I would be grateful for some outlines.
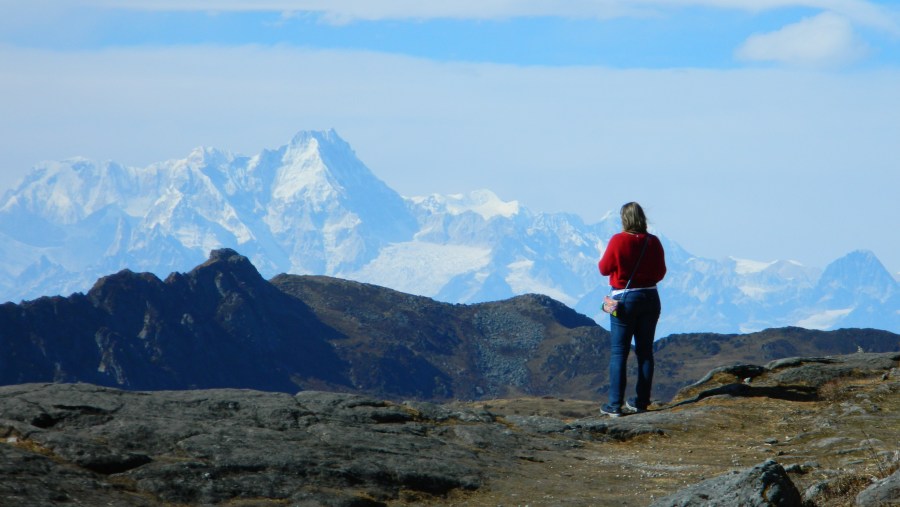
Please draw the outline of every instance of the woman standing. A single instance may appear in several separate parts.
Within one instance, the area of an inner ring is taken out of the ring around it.
[[[609,277],[612,298],[618,301],[617,309],[610,317],[611,349],[608,403],[601,407],[601,413],[616,418],[626,412],[644,412],[650,403],[651,388],[654,369],[653,346],[655,331],[661,310],[660,300],[656,286],[666,273],[664,250],[658,238],[648,233],[646,217],[639,203],[631,202],[622,206],[620,213],[623,231],[612,236],[599,262],[600,274]],[[633,401],[624,401],[626,383],[626,365],[633,338],[638,366],[636,396]]]

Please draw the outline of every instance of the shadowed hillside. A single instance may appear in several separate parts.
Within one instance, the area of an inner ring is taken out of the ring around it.
[[[603,385],[609,334],[589,319],[545,296],[525,295],[502,302],[455,306],[374,286],[323,277],[278,276],[272,284],[264,280],[246,258],[229,249],[213,251],[208,261],[186,274],[173,273],[164,282],[151,274],[125,271],[100,279],[88,293],[0,305],[0,385],[33,382],[83,382],[129,389],[247,388],[292,393],[305,388],[370,394],[385,398],[462,399],[555,393],[589,399]]]
[[[266,282],[248,259],[229,249],[213,251],[207,261],[187,273],[174,273],[163,281],[151,274],[125,271],[100,279],[88,293],[0,305],[0,385],[33,382],[82,382],[134,390],[244,388],[292,393],[302,389],[366,394],[384,399],[473,400],[525,396],[548,396],[597,401],[606,397],[609,333],[595,322],[547,296],[531,294],[500,301],[467,305],[449,304],[372,285],[323,276],[280,275]],[[857,329],[826,332],[786,328],[745,335],[675,335],[658,341],[654,398],[661,403],[714,367],[739,362],[761,364],[773,359],[799,355],[816,356],[865,350],[871,352],[899,350],[899,335],[875,330]]]
[[[327,277],[282,275],[271,280],[274,286],[304,301],[320,320],[340,332],[344,338],[338,346],[338,353],[350,364],[366,366],[356,368],[354,379],[358,387],[369,392],[443,398],[477,399],[522,395],[555,395],[591,399],[604,384],[608,359],[608,332],[588,318],[545,296],[525,295],[497,302],[468,305],[453,305],[376,286]]]
[[[174,273],[163,282],[152,274],[125,271],[100,279],[88,293],[62,297],[46,297],[16,305],[8,302],[0,307],[0,384],[13,384],[27,382],[83,382],[134,389],[176,389],[242,387],[292,392],[301,387],[323,384],[350,387],[344,366],[328,341],[338,333],[322,324],[303,303],[282,293],[263,280],[247,259],[228,250],[213,251],[208,261],[186,274]]]

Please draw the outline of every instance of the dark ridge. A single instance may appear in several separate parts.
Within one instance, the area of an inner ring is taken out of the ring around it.
[[[501,301],[469,305],[449,304],[373,285],[323,276],[280,275],[267,282],[246,257],[231,249],[212,250],[207,260],[187,273],[172,273],[163,281],[154,275],[126,270],[99,279],[88,293],[0,305],[0,385],[33,382],[80,382],[136,390],[223,388],[245,388],[293,393],[302,390],[325,390],[366,394],[392,400],[472,400],[524,396],[549,396],[588,400],[605,400],[609,354],[608,332],[586,316],[545,295],[528,294]],[[700,333],[669,336],[656,343],[655,400],[665,401],[718,365],[759,364],[786,357],[897,350],[900,341],[896,334],[870,329],[821,331],[784,327],[745,335]],[[47,426],[61,423],[51,417],[36,422]]]

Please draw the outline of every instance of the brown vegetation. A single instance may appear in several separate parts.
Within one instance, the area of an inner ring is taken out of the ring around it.
[[[577,449],[547,449],[531,460],[522,462],[515,472],[493,479],[489,486],[471,494],[458,493],[447,506],[537,506],[646,505],[681,488],[730,471],[751,467],[771,457],[781,463],[801,492],[817,484],[822,491],[814,506],[849,506],[857,494],[875,479],[886,477],[900,467],[900,450],[896,436],[900,433],[900,378],[895,374],[834,378],[819,388],[820,396],[811,401],[794,401],[767,397],[716,395],[689,404],[655,406],[650,412],[627,416],[619,419],[664,421],[665,435],[648,435],[625,441],[587,442]],[[509,415],[538,415],[563,418],[578,418],[597,414],[597,403],[553,398],[529,398],[476,403],[494,412]]]

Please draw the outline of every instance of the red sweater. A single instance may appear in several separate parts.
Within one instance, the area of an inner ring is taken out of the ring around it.
[[[615,289],[624,289],[639,258],[645,237],[649,237],[644,255],[637,270],[634,274],[629,288],[640,288],[653,287],[665,277],[666,268],[663,248],[658,238],[651,234],[636,234],[621,232],[612,236],[598,264],[600,272],[603,276],[609,276],[610,285]]]

